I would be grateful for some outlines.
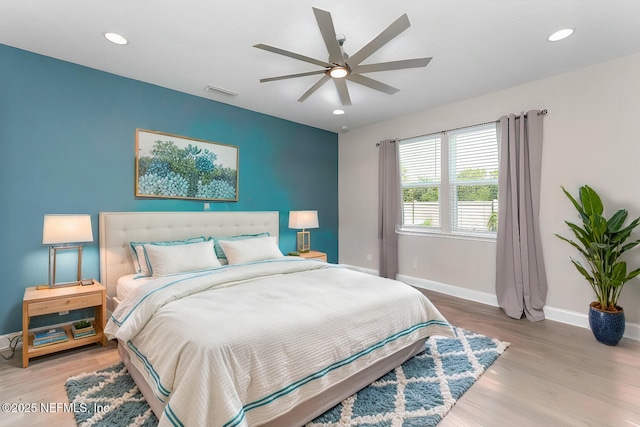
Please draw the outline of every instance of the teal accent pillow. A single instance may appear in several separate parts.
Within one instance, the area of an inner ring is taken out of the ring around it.
[[[145,276],[151,276],[150,264],[145,251],[143,245],[172,246],[203,242],[207,240],[202,236],[198,237],[195,237],[182,240],[160,241],[154,242],[130,242],[130,248],[136,273]]]
[[[221,259],[226,260],[227,258],[223,249],[219,242],[222,240],[241,240],[259,237],[269,236],[270,235],[267,231],[263,233],[255,234],[249,234],[232,236],[220,237],[210,237],[209,239],[214,240],[214,250],[216,254],[217,258]]]

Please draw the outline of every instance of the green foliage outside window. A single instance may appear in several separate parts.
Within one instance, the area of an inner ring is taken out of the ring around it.
[[[498,199],[498,184],[490,184],[488,185],[468,185],[470,186],[461,185],[457,187],[457,201],[490,201]],[[479,181],[487,179],[497,179],[498,175],[498,171],[487,171],[483,169],[467,169],[460,172],[457,177],[457,181]]]
[[[456,201],[461,202],[479,201],[482,202],[492,202],[498,199],[498,184],[484,184],[478,185],[474,183],[469,185],[457,185],[456,188]],[[423,187],[407,187],[403,188],[403,203],[426,202],[439,202],[439,188],[436,186],[425,186]],[[487,179],[498,179],[498,170],[488,171],[481,169],[466,169],[458,173],[457,180],[459,184],[466,182],[480,182]],[[498,223],[497,212],[493,211],[494,206],[492,204],[492,212],[487,220],[486,226],[488,231],[497,231]],[[428,218],[420,225],[427,226],[432,226],[432,221]],[[425,178],[420,181],[426,184],[431,181]]]
[[[403,188],[403,202],[412,202],[416,201],[427,202],[438,202],[438,187],[420,187],[416,188]]]
[[[457,201],[492,201],[498,199],[498,184],[488,184],[486,185],[459,185],[457,188]],[[403,202],[413,202],[417,201],[426,202],[438,202],[438,187],[411,187],[409,188],[403,188]],[[498,174],[497,170],[488,172],[483,169],[467,169],[460,172],[457,177],[457,181],[480,181],[488,178],[497,179]],[[425,178],[424,182],[429,184],[429,180]]]

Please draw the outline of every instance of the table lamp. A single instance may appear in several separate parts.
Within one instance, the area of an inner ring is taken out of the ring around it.
[[[44,218],[43,235],[43,239],[42,244],[49,244],[49,261],[48,286],[43,286],[40,288],[49,288],[79,285],[82,283],[81,275],[82,257],[82,252],[83,246],[76,243],[93,242],[93,237],[91,223],[91,218],[89,214],[64,215],[45,214]],[[73,250],[77,250],[78,257],[77,264],[77,281],[56,283],[56,256],[58,251],[63,250]]]
[[[305,211],[290,211],[289,220],[289,228],[296,229],[302,229],[302,231],[297,233],[297,251],[301,253],[310,252],[310,233],[306,229],[319,227],[317,210],[307,210]]]

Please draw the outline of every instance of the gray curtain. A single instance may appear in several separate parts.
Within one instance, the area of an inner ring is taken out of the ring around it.
[[[534,110],[519,116],[512,115],[500,117],[498,128],[498,138],[500,149],[499,197],[498,216],[497,249],[496,290],[499,305],[508,316],[519,319],[524,314],[531,321],[539,321],[544,319],[543,308],[545,304],[547,291],[547,283],[541,244],[539,225],[540,190],[542,147],[542,114],[538,111]]]
[[[395,140],[386,140],[379,143],[379,198],[378,221],[378,231],[380,248],[379,271],[379,276],[395,279],[398,269],[398,239],[395,226],[401,222],[401,210],[402,204],[398,144]]]

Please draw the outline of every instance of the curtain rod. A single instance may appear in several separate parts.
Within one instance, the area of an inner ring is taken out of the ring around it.
[[[415,138],[426,136],[433,135],[437,133],[443,133],[461,129],[484,125],[499,122],[499,120],[494,120],[496,121],[491,121],[465,126],[454,128],[444,130],[427,134],[418,135],[409,137],[392,140],[390,142],[402,141]],[[548,113],[548,109],[544,109],[536,113],[537,116],[543,116]],[[379,141],[376,145],[377,146],[381,145]],[[527,114],[524,114],[524,117],[527,117]],[[519,114],[516,118],[520,118]]]

